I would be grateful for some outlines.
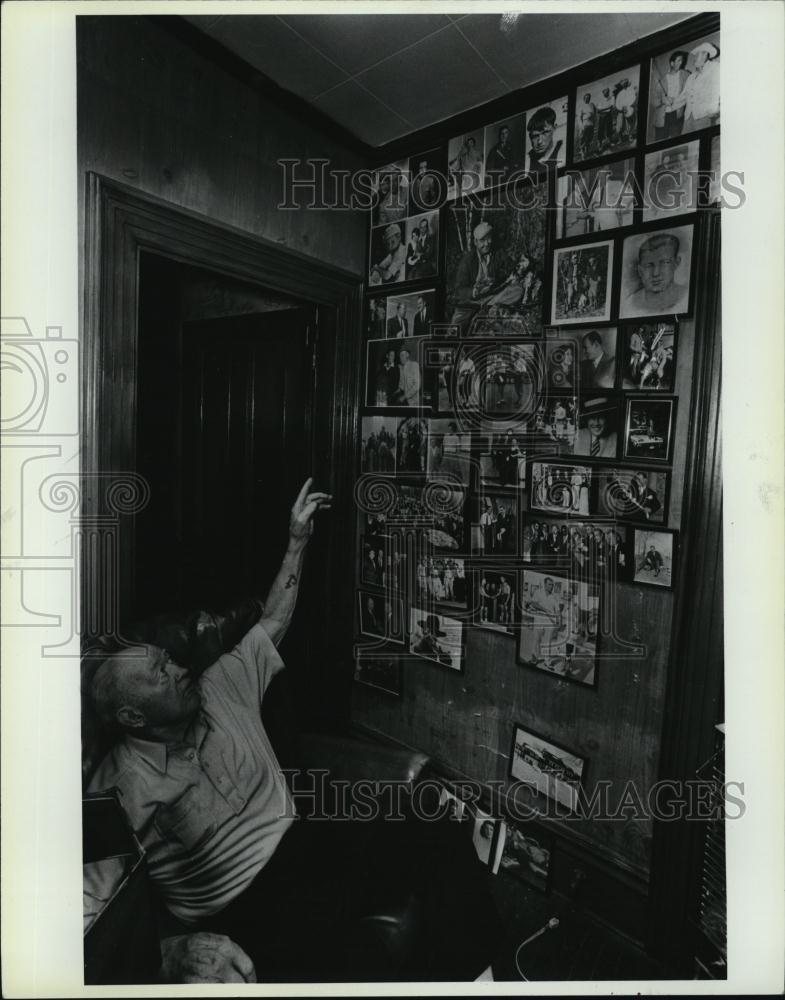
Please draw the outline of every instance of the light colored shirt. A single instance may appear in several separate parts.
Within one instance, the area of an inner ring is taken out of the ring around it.
[[[104,760],[90,783],[91,792],[117,786],[130,823],[146,850],[150,878],[170,911],[188,925],[220,910],[243,891],[266,864],[295,817],[294,806],[260,716],[261,700],[271,680],[283,667],[283,662],[262,625],[255,625],[231,652],[220,657],[201,677],[202,706],[185,742],[174,746],[127,736]],[[100,886],[86,886],[86,892],[100,899]]]

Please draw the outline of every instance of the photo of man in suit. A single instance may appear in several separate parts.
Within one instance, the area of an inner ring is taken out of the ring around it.
[[[422,295],[418,295],[416,302],[416,311],[414,316],[413,329],[414,336],[428,336],[430,329],[430,325],[432,321],[431,311],[425,299]]]
[[[494,232],[492,225],[486,221],[482,221],[473,230],[473,247],[464,254],[459,263],[456,271],[453,289],[456,303],[450,322],[459,326],[461,336],[468,332],[472,319],[479,313],[488,297],[502,285],[509,272],[509,264],[505,254],[493,248]]]
[[[618,436],[616,426],[618,419],[618,408],[607,398],[599,398],[586,401],[581,407],[579,415],[579,427],[573,443],[573,454],[595,458],[616,458]]]
[[[411,360],[410,352],[405,346],[399,350],[399,384],[397,396],[397,405],[415,407],[420,405],[420,395],[421,379],[419,362]]]
[[[387,332],[386,334],[388,339],[404,337],[408,336],[409,332],[409,324],[406,315],[406,308],[405,303],[399,302],[396,307],[395,315],[387,321]]]
[[[615,372],[616,364],[615,355],[610,355],[606,348],[603,336],[598,330],[590,330],[582,339],[581,389],[598,388],[613,388],[615,380]]]

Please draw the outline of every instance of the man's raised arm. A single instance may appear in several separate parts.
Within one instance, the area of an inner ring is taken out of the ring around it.
[[[308,478],[301,489],[291,511],[289,526],[289,541],[280,569],[268,594],[260,623],[277,646],[283,638],[291,621],[297,600],[305,550],[313,530],[313,517],[319,509],[329,509],[333,495],[321,492],[309,492],[313,479]]]

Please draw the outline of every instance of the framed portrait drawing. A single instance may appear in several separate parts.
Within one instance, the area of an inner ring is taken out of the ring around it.
[[[402,662],[394,657],[367,654],[357,656],[355,662],[354,681],[361,685],[381,691],[398,698],[402,697]]]
[[[619,314],[622,319],[648,316],[671,316],[689,313],[691,306],[691,273],[694,225],[688,225],[652,230],[627,237],[624,241]]]
[[[676,565],[677,532],[665,530],[653,530],[634,528],[634,555],[635,561],[634,582],[654,586],[672,589]]]
[[[719,31],[691,42],[685,46],[667,50],[652,59],[650,65],[649,95],[647,123],[647,139],[649,143],[678,137],[720,124],[720,64]]]
[[[615,72],[603,78],[576,88],[573,139],[573,161],[577,163],[613,153],[635,148],[637,144],[638,128],[638,101],[640,66],[632,66],[627,69]]]
[[[520,625],[518,643],[518,663],[590,687],[596,686],[597,650],[599,618],[600,586],[594,581],[572,579],[547,572],[523,569],[520,599]]]
[[[668,463],[671,459],[676,406],[676,397],[649,397],[627,397],[626,404],[623,455],[625,459],[664,463]]]
[[[610,319],[614,245],[612,241],[607,241],[555,249],[553,256],[553,272],[551,322],[556,325],[606,321]]]
[[[584,236],[633,225],[636,205],[635,159],[626,158],[602,166],[580,170],[571,170],[559,179],[559,209],[557,217],[557,237],[564,238]]]
[[[527,111],[525,117],[526,125],[525,148],[525,170],[535,173],[563,166],[566,160],[568,117],[568,98],[566,96]]]
[[[677,335],[677,325],[674,321],[645,324],[625,324],[620,327],[621,387],[626,390],[654,392],[673,392],[676,361]]]
[[[598,512],[609,517],[622,520],[664,524],[667,518],[670,484],[670,472],[649,469],[616,467],[595,469],[598,481]]]
[[[700,140],[691,141],[671,146],[646,154],[644,165],[643,206],[642,218],[644,222],[669,219],[680,214],[695,212],[698,208],[699,182],[698,174],[699,166]]]
[[[515,629],[517,601],[517,573],[514,568],[506,569],[502,568],[475,570],[475,609],[473,623],[475,627],[486,629],[513,636]]]
[[[414,656],[441,665],[458,672],[462,671],[464,663],[463,640],[463,622],[445,615],[427,611],[415,606],[410,609],[409,652]]]
[[[579,790],[586,776],[587,760],[552,741],[544,739],[525,727],[514,724],[512,747],[510,757],[510,775],[513,779],[527,783],[560,804],[572,810],[577,807]]]

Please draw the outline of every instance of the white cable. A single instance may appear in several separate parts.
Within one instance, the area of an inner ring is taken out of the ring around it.
[[[559,919],[553,916],[543,927],[523,941],[516,950],[514,958],[516,969],[521,979],[526,982],[529,982],[528,978],[522,972],[519,964],[518,957],[522,948],[549,930],[559,927]]]

